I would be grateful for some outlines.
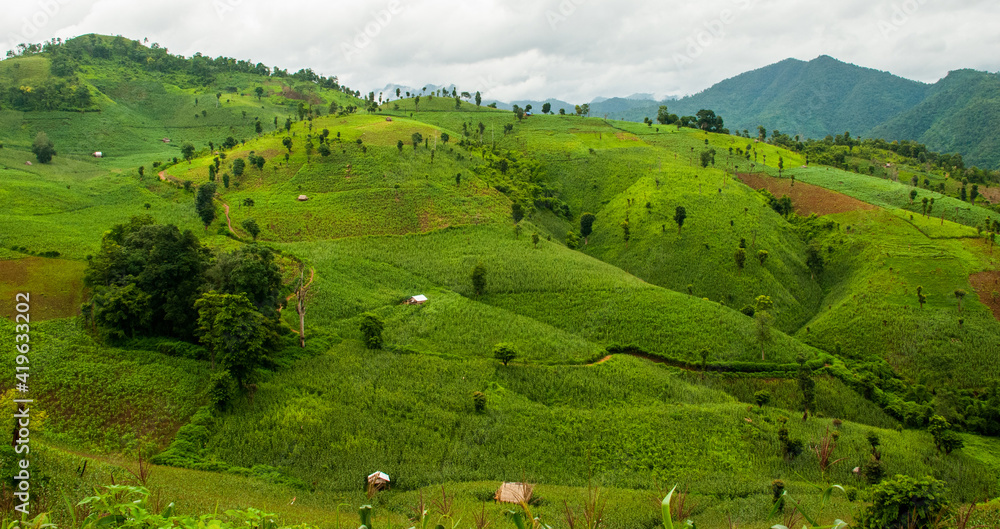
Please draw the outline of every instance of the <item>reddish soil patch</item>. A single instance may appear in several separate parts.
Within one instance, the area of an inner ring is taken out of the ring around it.
[[[1000,271],[989,271],[970,275],[970,282],[977,294],[980,301],[990,307],[995,317],[1000,321],[1000,294],[993,296],[994,291],[1000,293]]]
[[[776,178],[758,174],[736,173],[743,183],[755,189],[765,188],[777,197],[787,195],[791,198],[796,214],[806,216],[814,213],[820,216],[858,210],[875,210],[877,207],[843,194],[813,185],[797,182],[793,186],[790,178]]]
[[[21,259],[0,261],[0,298],[10,301],[1,305],[0,316],[13,320],[16,314],[13,302],[17,293],[26,293],[30,295],[30,320],[35,321],[70,317],[78,314],[84,296],[83,272],[86,265],[80,262],[57,259],[47,259],[36,257],[28,257]]]
[[[995,204],[1000,203],[1000,187],[996,187],[984,188],[981,187],[979,190],[980,194],[988,200],[991,204]]]

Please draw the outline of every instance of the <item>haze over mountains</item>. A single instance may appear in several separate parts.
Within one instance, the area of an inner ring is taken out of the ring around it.
[[[809,61],[789,59],[730,78],[694,95],[657,101],[649,94],[636,94],[627,97],[597,98],[590,102],[591,115],[642,122],[645,117],[655,118],[660,105],[666,104],[673,115],[695,115],[699,109],[711,109],[724,118],[726,127],[734,132],[746,129],[755,135],[758,126],[801,137],[818,139],[848,131],[857,137],[879,137],[889,140],[917,140],[938,152],[960,152],[968,164],[994,169],[1000,166],[1000,75],[972,70],[956,70],[933,85],[911,80],[885,72],[846,63],[825,55]],[[545,102],[552,103],[553,113],[562,108],[571,113],[577,103],[549,99],[498,102],[497,107],[509,109],[514,103],[523,107],[530,104],[537,113]]]

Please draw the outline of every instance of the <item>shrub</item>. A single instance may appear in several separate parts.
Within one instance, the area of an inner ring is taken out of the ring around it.
[[[945,498],[946,490],[944,482],[928,476],[921,480],[903,475],[897,475],[892,479],[875,486],[871,492],[871,504],[861,515],[857,521],[857,526],[863,529],[902,529],[910,527],[930,527],[947,504]]]
[[[494,349],[494,358],[502,362],[505,367],[509,362],[518,356],[516,350],[512,344],[502,343],[496,345]]]
[[[384,322],[376,315],[372,313],[365,313],[362,317],[360,328],[365,346],[369,349],[381,349],[383,345],[383,339],[382,334],[384,327]]]
[[[476,413],[482,413],[485,411],[487,402],[486,395],[479,391],[473,392],[473,402]]]

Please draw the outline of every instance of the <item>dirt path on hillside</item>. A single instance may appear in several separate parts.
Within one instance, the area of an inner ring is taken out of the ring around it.
[[[162,181],[169,181],[173,183],[180,184],[180,181],[176,177],[169,175],[164,171],[160,171],[158,174],[159,179]]]
[[[222,202],[223,207],[226,218],[229,231],[234,235],[238,237],[239,235],[235,231],[232,226],[230,215],[230,208],[228,204]]]
[[[777,197],[787,195],[791,198],[795,213],[801,216],[807,216],[813,213],[819,216],[858,210],[877,210],[877,207],[849,196],[821,187],[796,181],[793,187],[791,178],[777,178],[759,174],[736,173],[742,182],[755,190],[763,188],[767,190]]]
[[[978,296],[979,300],[991,309],[996,319],[1000,321],[1000,294],[993,296],[994,291],[1000,293],[1000,271],[988,271],[970,275],[970,282]]]
[[[650,361],[654,363],[668,365],[672,365],[669,361],[655,356],[641,353],[617,353],[613,354],[609,354],[594,362],[586,365],[590,366],[599,365],[608,361],[617,355],[625,355]],[[690,371],[698,371],[694,369],[689,369],[678,366],[672,366]]]

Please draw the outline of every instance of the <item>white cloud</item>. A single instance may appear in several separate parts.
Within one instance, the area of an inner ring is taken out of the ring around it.
[[[456,83],[461,89],[478,90],[502,100],[555,97],[572,101],[588,101],[594,97],[650,92],[660,95],[695,93],[721,80],[790,57],[808,60],[822,54],[931,83],[951,70],[966,67],[994,71],[1000,68],[995,45],[1000,38],[990,30],[1000,21],[1000,4],[974,0],[915,0],[808,2],[797,0],[612,1],[592,0],[485,0],[465,3],[448,0],[372,0],[349,2],[233,0],[175,0],[168,2],[137,2],[129,0],[36,0],[7,4],[0,25],[0,41],[12,48],[16,43],[97,32],[159,42],[174,53],[234,56],[294,70],[308,66],[325,75],[336,75],[349,86],[366,92],[393,83],[415,85]],[[371,37],[348,58],[342,48],[367,31]]]

